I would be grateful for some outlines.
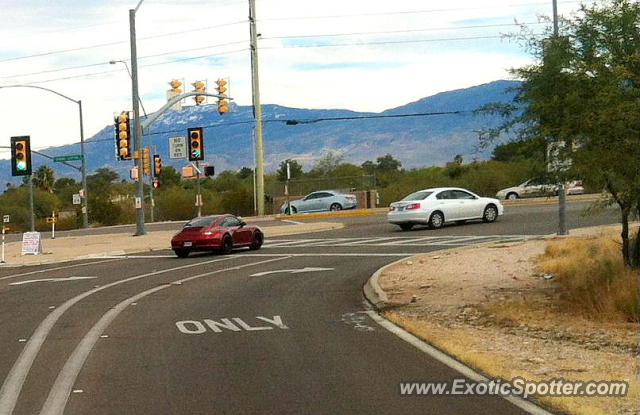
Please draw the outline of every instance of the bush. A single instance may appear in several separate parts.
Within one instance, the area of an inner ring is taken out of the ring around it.
[[[540,272],[547,273],[555,275],[560,291],[560,300],[567,310],[581,313],[592,318],[597,318],[618,315],[629,321],[640,322],[640,299],[638,281],[638,271],[625,267],[620,252],[619,242],[611,237],[599,237],[587,239],[571,238],[549,243],[543,255],[538,259],[537,266]]]

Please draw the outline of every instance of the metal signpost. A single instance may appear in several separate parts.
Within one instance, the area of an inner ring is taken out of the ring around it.
[[[5,234],[6,228],[7,230],[6,224],[10,222],[10,217],[9,215],[5,215],[3,216],[2,231],[1,254],[0,263],[5,263]]]

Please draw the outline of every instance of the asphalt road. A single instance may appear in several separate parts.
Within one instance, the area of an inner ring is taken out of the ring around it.
[[[553,207],[513,208],[496,223],[449,226],[436,231],[420,229],[404,233],[385,223],[383,215],[345,219],[350,225],[341,230],[270,239],[260,251],[239,250],[230,256],[200,254],[184,259],[174,258],[170,251],[38,267],[0,270],[0,381],[0,414],[7,414],[330,414],[524,414],[522,410],[501,397],[400,396],[400,381],[443,381],[461,377],[458,373],[390,333],[371,318],[361,292],[363,283],[381,266],[408,255],[491,240],[513,240],[554,232],[556,221]],[[585,226],[616,221],[615,210],[598,216],[580,217],[580,206],[570,205],[571,224]]]

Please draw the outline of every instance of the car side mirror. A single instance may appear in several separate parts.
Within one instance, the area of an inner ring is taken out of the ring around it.
[[[240,225],[238,226],[243,227],[247,225],[247,223],[243,221],[240,221]]]

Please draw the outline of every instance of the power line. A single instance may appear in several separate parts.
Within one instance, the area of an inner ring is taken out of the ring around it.
[[[44,52],[30,55],[26,55],[1,59],[0,58],[0,63],[12,61],[20,60],[67,53],[116,45],[128,43],[130,41],[126,40],[124,41],[116,41],[73,48]],[[146,40],[177,35],[223,27],[245,23],[248,21],[246,20],[205,27],[162,34],[145,37],[142,37],[138,40]]]
[[[453,31],[463,29],[492,28],[497,27],[524,26],[546,24],[546,22],[532,22],[528,23],[515,23],[501,24],[479,25],[452,27],[402,30],[388,31],[356,32],[323,34],[301,35],[291,35],[283,36],[263,37],[262,40],[285,39],[305,38],[332,37],[346,36],[367,35],[397,34],[406,33],[411,33],[446,30]]]
[[[535,3],[509,4],[504,5],[473,7],[452,8],[417,10],[413,10],[393,12],[381,12],[365,13],[336,15],[314,16],[281,17],[275,18],[258,19],[260,21],[277,21],[300,20],[327,19],[342,18],[365,17],[386,16],[395,15],[418,14],[456,11],[477,10],[485,10],[491,8],[498,8],[517,7],[538,6],[543,5],[548,6],[548,2],[539,2]],[[572,4],[579,3],[579,1],[561,1],[557,4]]]
[[[398,44],[421,43],[454,41],[476,40],[495,39],[503,38],[501,36],[475,36],[473,37],[447,38],[433,39],[399,40],[401,41],[385,41],[363,42],[340,43],[334,44],[297,45],[270,47],[261,47],[261,49],[281,49],[304,48],[342,47],[355,46],[380,45]]]

